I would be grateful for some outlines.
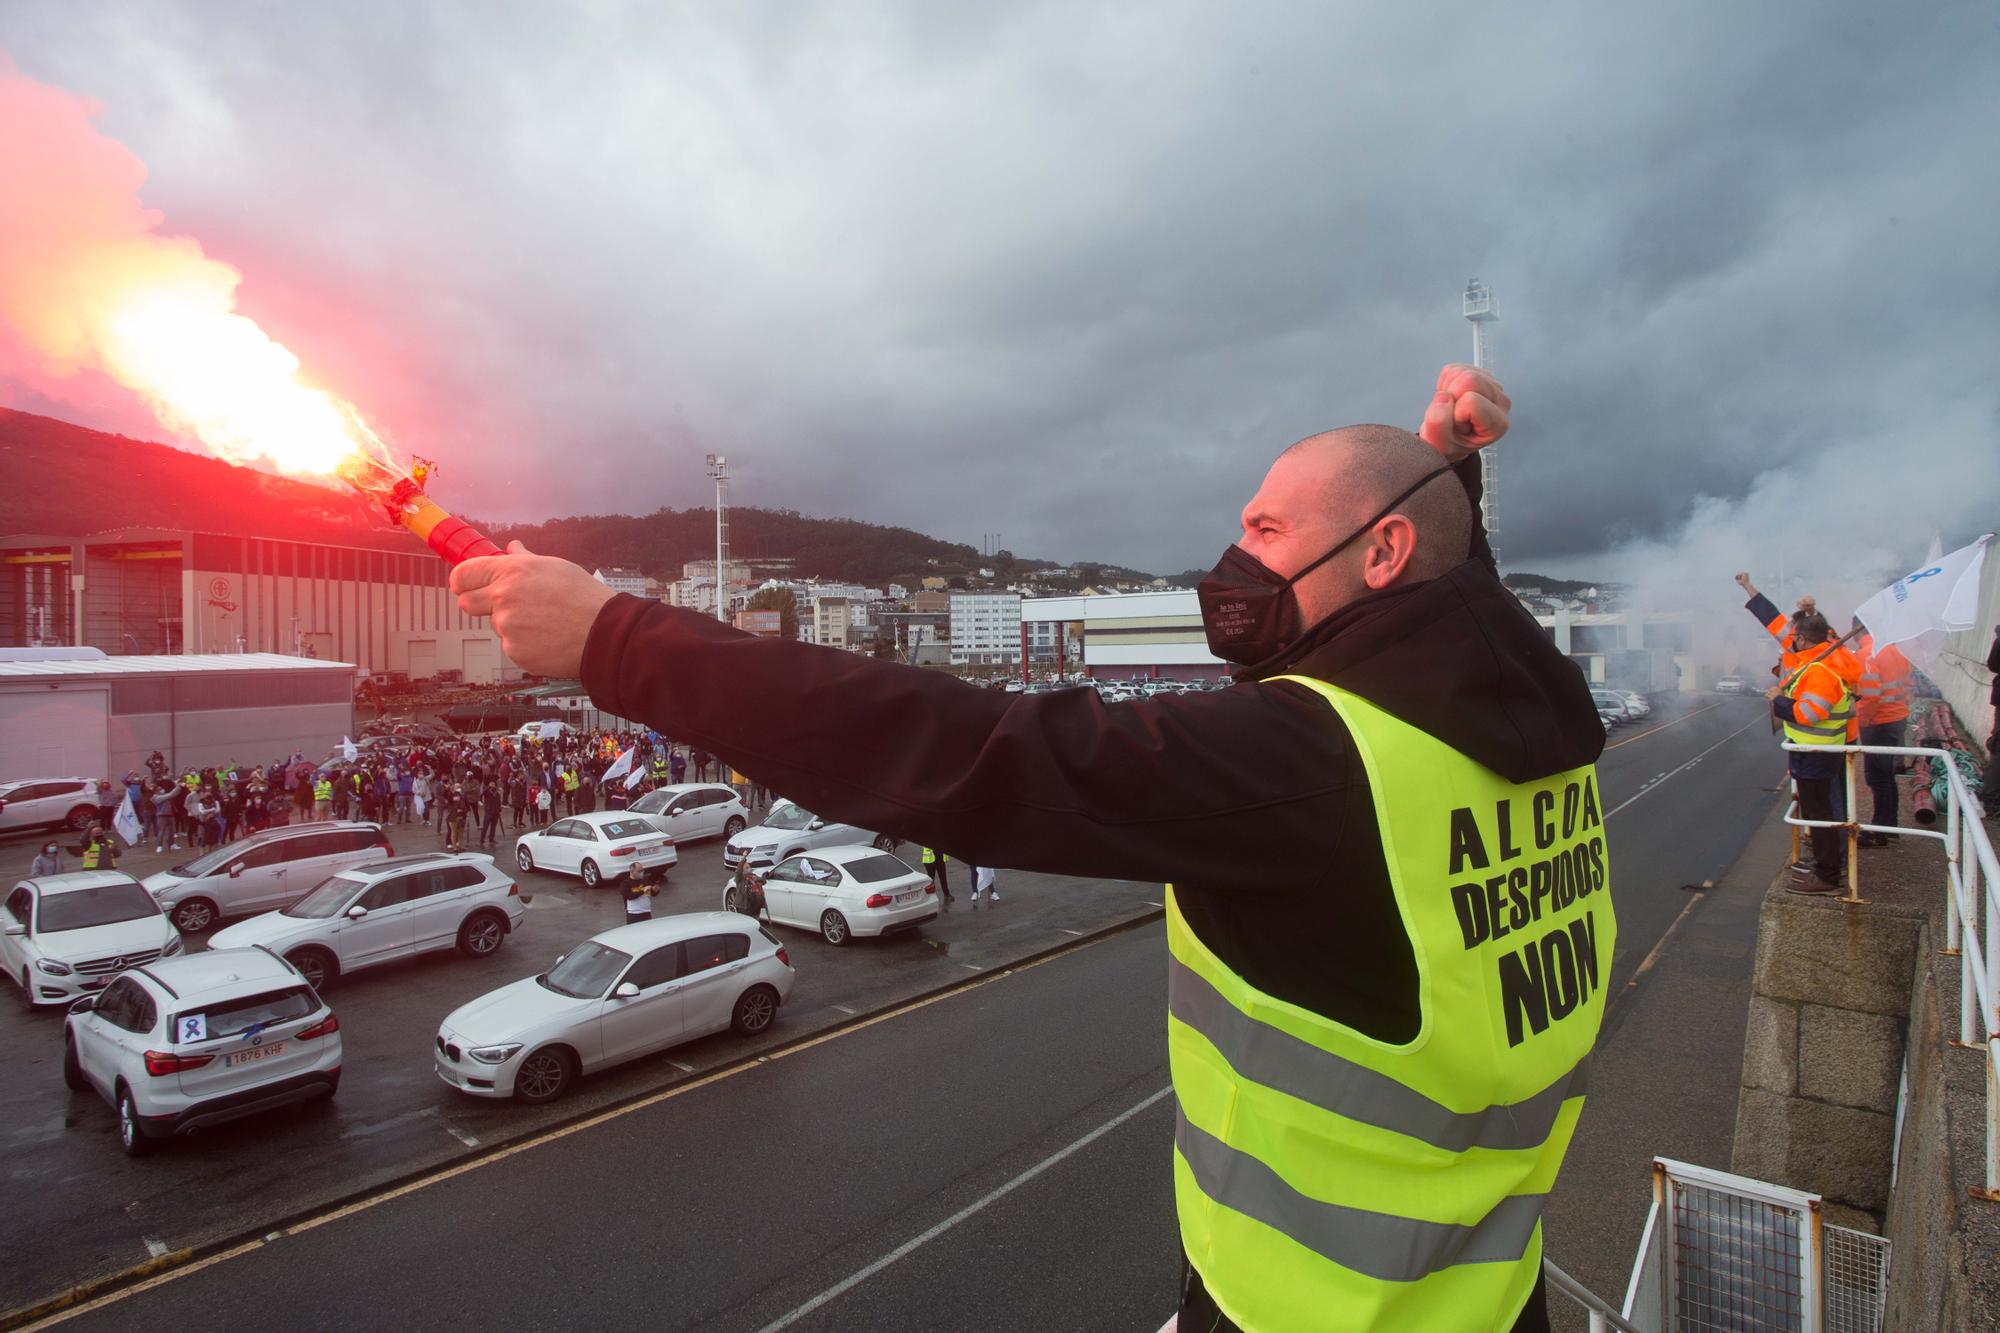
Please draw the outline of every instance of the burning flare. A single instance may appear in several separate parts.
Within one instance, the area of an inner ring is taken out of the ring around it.
[[[138,202],[145,169],[131,152],[90,125],[98,105],[25,77],[0,54],[0,234],[0,321],[18,344],[8,362],[25,352],[34,372],[56,379],[96,370],[138,395],[165,427],[233,463],[267,462],[284,472],[331,478],[343,459],[357,453],[388,463],[390,453],[352,405],[299,379],[299,359],[235,308],[239,271],[205,255],[194,239],[159,235],[160,215]]]
[[[284,472],[345,481],[451,562],[500,552],[489,540],[423,495],[422,474],[406,472],[352,404],[300,380],[298,358],[234,308],[240,272],[207,256],[192,238],[158,235],[161,216],[138,202],[145,168],[132,153],[91,126],[97,105],[27,78],[0,53],[0,321],[19,348],[0,343],[0,372],[24,350],[39,375],[59,380],[86,370],[100,372],[144,399],[161,424],[234,464],[267,462]]]

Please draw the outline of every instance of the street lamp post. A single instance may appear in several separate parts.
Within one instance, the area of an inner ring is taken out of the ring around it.
[[[710,453],[706,457],[708,474],[715,484],[716,536],[715,577],[716,611],[717,618],[726,623],[728,619],[725,572],[727,545],[727,526],[725,500],[725,487],[728,476],[726,458],[722,455]]]

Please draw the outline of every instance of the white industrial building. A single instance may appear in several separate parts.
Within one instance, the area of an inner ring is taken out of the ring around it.
[[[642,597],[652,596],[651,580],[640,571],[616,567],[598,569],[593,572],[595,578],[616,593],[625,593]]]
[[[1018,665],[1021,660],[1021,629],[1023,618],[1023,601],[1019,593],[953,592],[948,600],[952,665]]]
[[[79,656],[0,661],[0,781],[44,777],[116,777],[144,768],[147,757],[157,749],[174,769],[235,761],[258,765],[299,751],[316,760],[353,731],[354,664],[267,653],[106,657],[90,649],[70,649]]]

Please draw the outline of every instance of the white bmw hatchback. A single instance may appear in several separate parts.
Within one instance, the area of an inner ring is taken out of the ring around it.
[[[753,921],[736,913],[689,913],[602,931],[557,960],[549,972],[504,986],[450,1013],[433,1041],[436,1073],[445,1083],[471,1095],[536,1103],[554,1100],[583,1075],[732,1027],[748,1036],[768,1029],[796,978],[784,947]]]
[[[621,811],[603,811],[559,819],[547,828],[522,835],[517,841],[516,862],[523,873],[542,870],[579,875],[587,886],[595,887],[607,876],[617,878],[636,864],[650,870],[672,868],[679,861],[675,841],[650,818]]]
[[[891,930],[915,926],[940,914],[934,883],[892,854],[867,846],[821,848],[786,859],[761,876],[769,918],[774,923],[818,931],[829,944],[842,945],[855,936],[877,936]],[[724,891],[724,909],[735,911],[737,890],[733,884]]]

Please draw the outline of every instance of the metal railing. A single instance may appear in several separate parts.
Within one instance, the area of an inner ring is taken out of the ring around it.
[[[1824,1223],[1819,1195],[1668,1159],[1654,1159],[1652,1201],[1621,1314],[1645,1333],[1736,1333],[1747,1328],[1782,1333],[1880,1333],[1884,1323],[1890,1248],[1886,1239]]]
[[[1784,819],[1796,828],[1839,828],[1846,837],[1846,894],[1839,901],[1853,906],[1867,901],[1859,897],[1858,844],[1862,831],[1940,839],[1946,850],[1948,903],[1944,954],[1960,959],[1959,1031],[1954,1046],[1985,1050],[1985,1159],[1983,1185],[1968,1188],[1971,1197],[1988,1202],[2000,1201],[2000,1012],[1995,1011],[1996,977],[2000,974],[2000,862],[1983,826],[1981,808],[1948,751],[1939,747],[1856,745],[1802,745],[1786,742],[1786,751],[1843,755],[1847,819],[1809,821],[1800,816],[1796,792]],[[1869,754],[1926,758],[1945,775],[1947,794],[1944,831],[1922,827],[1873,825],[1855,818],[1855,773],[1858,757]]]

